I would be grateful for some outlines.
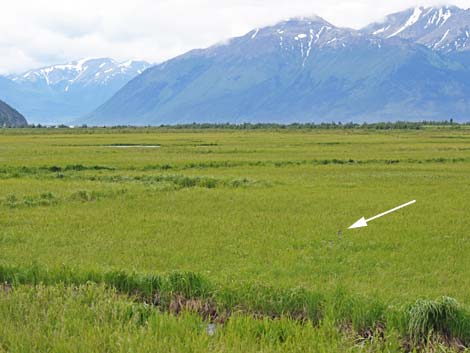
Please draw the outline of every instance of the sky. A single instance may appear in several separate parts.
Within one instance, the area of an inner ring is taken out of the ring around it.
[[[146,60],[152,63],[161,62],[195,48],[203,48],[231,37],[245,34],[254,28],[272,24],[290,17],[319,15],[335,25],[356,28],[360,28],[371,22],[380,21],[388,14],[417,6],[434,6],[444,4],[444,1],[424,0],[284,0],[75,0],[0,0],[2,9],[0,16],[0,74],[19,73],[29,69],[86,58],[108,57],[123,61],[131,59]],[[455,0],[450,3],[463,8],[470,8],[470,0]]]

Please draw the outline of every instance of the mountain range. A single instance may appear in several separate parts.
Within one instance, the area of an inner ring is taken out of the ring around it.
[[[118,63],[110,59],[85,60],[65,65],[58,65],[0,79],[0,98],[20,109],[33,121],[47,117],[92,125],[152,125],[185,123],[298,122],[350,121],[365,122],[404,120],[443,120],[470,121],[470,11],[453,6],[437,7],[419,7],[392,14],[379,23],[373,23],[359,30],[338,27],[317,16],[290,19],[271,26],[254,29],[245,35],[228,40],[205,49],[197,49],[152,67],[144,62]]]
[[[201,122],[310,122],[331,121],[442,120],[452,118],[457,121],[470,120],[470,69],[468,51],[470,44],[467,35],[470,11],[452,7],[412,9],[386,17],[384,23],[370,25],[361,30],[337,27],[319,17],[291,19],[269,27],[256,29],[241,37],[201,50],[195,50],[151,68],[128,83],[109,100],[86,118],[89,124],[167,124]]]
[[[108,58],[100,59],[85,59],[65,64],[56,65],[28,71],[18,75],[11,75],[7,77],[0,77],[0,97],[23,112],[31,123],[66,123],[85,115],[108,99],[130,80],[147,69],[151,65],[143,61],[129,61],[120,63]]]
[[[390,15],[386,18],[385,22],[372,24],[365,28],[366,32],[385,38],[399,37],[405,39],[424,45],[430,49],[445,53],[470,51],[470,10],[466,11],[454,6],[447,6],[437,8],[433,7],[427,8],[419,7]]]

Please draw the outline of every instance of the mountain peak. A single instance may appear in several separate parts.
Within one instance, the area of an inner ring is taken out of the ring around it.
[[[309,32],[309,29],[325,27],[332,28],[336,28],[335,26],[324,19],[316,15],[312,15],[307,17],[294,17],[283,20],[272,25],[267,27],[257,28],[248,33],[248,35],[252,35],[253,39],[262,32],[265,33],[274,33],[295,32],[301,30]]]
[[[321,17],[316,15],[312,15],[310,16],[294,17],[286,19],[277,23],[270,27],[274,28],[281,27],[297,27],[320,26],[327,26],[333,28],[335,26]]]
[[[470,50],[470,10],[464,10],[455,6],[446,5],[438,7],[418,7],[412,8],[387,16],[384,22],[376,23],[369,25],[364,30],[369,33],[384,38],[388,38],[397,37],[413,41],[426,46],[431,49],[443,52],[464,51]]]
[[[92,82],[105,85],[116,77],[123,76],[128,80],[142,72],[151,65],[142,61],[135,61],[131,60],[124,62],[119,62],[110,58],[83,58],[83,59],[72,61],[67,63],[48,66],[28,71],[19,75],[15,75],[9,76],[12,80],[19,83],[42,84],[49,86],[59,86],[66,92],[75,84],[79,82],[82,84],[89,84]]]

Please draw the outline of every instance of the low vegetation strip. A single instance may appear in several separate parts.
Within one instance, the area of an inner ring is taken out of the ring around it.
[[[38,195],[29,195],[21,197],[17,197],[14,193],[9,195],[4,199],[0,200],[0,204],[10,208],[26,207],[49,206],[54,205],[58,203],[58,198],[51,193],[42,193]]]
[[[90,171],[104,171],[102,170],[110,171],[115,170],[115,168],[106,166],[93,165],[89,166],[85,166],[81,164],[72,164],[74,165],[58,166],[54,165],[50,166],[30,167],[26,166],[14,167],[0,167],[0,178],[6,179],[9,178],[16,178],[21,177],[41,175],[45,175],[53,173],[73,172]]]
[[[180,189],[197,187],[208,188],[226,187],[231,188],[246,187],[258,185],[268,185],[268,183],[242,178],[233,179],[227,178],[218,178],[203,176],[165,175],[139,175],[135,176],[127,175],[90,175],[84,176],[74,173],[70,174],[60,172],[61,167],[45,167],[43,168],[20,168],[16,170],[4,171],[0,170],[0,178],[7,179],[25,177],[29,175],[50,177],[60,179],[96,181],[108,183],[137,183],[149,185],[160,184],[164,186],[169,186],[174,189]],[[105,167],[82,168],[72,169],[77,171],[88,170],[103,170]],[[13,196],[10,203],[16,203],[15,197]],[[42,194],[39,198],[43,199],[47,197]],[[43,171],[53,172],[53,174],[47,173]],[[108,170],[116,170],[109,168]],[[67,171],[71,169],[63,169]]]
[[[188,163],[181,166],[168,164],[156,165],[149,165],[142,168],[145,170],[162,170],[179,169],[183,170],[188,169],[232,168],[239,167],[282,167],[303,166],[312,165],[316,166],[327,165],[363,165],[374,164],[391,165],[400,163],[413,164],[458,163],[469,162],[470,158],[432,158],[430,159],[369,159],[365,160],[351,159],[317,159],[309,160],[259,161],[218,161],[194,163]]]
[[[42,207],[58,205],[62,202],[72,201],[89,202],[97,201],[106,198],[115,198],[127,193],[127,189],[121,189],[117,190],[97,191],[82,190],[76,191],[65,197],[60,197],[50,192],[41,193],[41,194],[18,196],[15,194],[10,194],[3,198],[0,198],[0,206],[4,206],[11,209],[20,208]]]
[[[169,187],[177,190],[181,189],[198,187],[210,189],[221,187],[235,188],[242,187],[246,187],[258,185],[268,185],[267,183],[255,181],[245,178],[236,179],[218,178],[200,176],[170,175],[150,175],[132,176],[114,175],[106,176],[92,176],[84,179],[92,181],[106,182],[111,183],[139,183],[149,185],[156,185],[169,186]],[[80,176],[79,179],[83,179]]]
[[[313,165],[315,166],[328,165],[361,165],[380,164],[384,165],[405,164],[445,164],[466,163],[470,162],[470,158],[441,158],[411,159],[367,159],[363,160],[357,159],[323,159],[301,160],[282,160],[276,161],[272,160],[256,161],[218,161],[194,162],[183,164],[168,164],[170,163],[148,165],[138,168],[134,167],[128,168],[120,168],[108,166],[102,166],[98,165],[86,166],[79,164],[75,165],[59,166],[52,166],[30,167],[25,166],[17,167],[8,166],[0,167],[0,179],[17,178],[22,177],[47,175],[52,173],[57,176],[65,175],[69,172],[96,171],[152,171],[181,170],[223,168],[250,167],[289,167]]]
[[[235,315],[248,315],[256,319],[269,320],[286,318],[300,323],[320,326],[332,321],[337,329],[351,334],[364,340],[381,339],[398,334],[404,351],[427,348],[431,344],[442,344],[455,349],[463,349],[470,345],[470,310],[452,298],[444,297],[433,300],[420,299],[414,302],[399,306],[390,306],[375,299],[354,297],[340,289],[330,293],[317,293],[300,288],[283,289],[247,283],[229,287],[212,283],[200,275],[190,272],[177,272],[164,275],[129,273],[122,271],[85,271],[65,267],[54,269],[48,269],[35,264],[28,267],[18,267],[0,264],[0,282],[3,283],[0,297],[24,285],[54,285],[77,286],[93,283],[100,284],[117,291],[133,300],[153,307],[162,312],[177,314],[192,312],[199,315],[208,322],[224,325]]]

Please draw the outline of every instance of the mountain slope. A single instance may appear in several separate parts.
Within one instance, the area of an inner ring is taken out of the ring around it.
[[[367,32],[384,38],[398,37],[410,40],[426,46],[431,49],[446,53],[458,51],[470,51],[470,9],[466,10],[453,6],[446,6],[442,7],[428,7],[430,8],[419,7],[400,12],[387,16],[384,22],[371,24],[363,30]]]
[[[275,122],[366,121],[409,119],[447,119],[463,120],[470,117],[470,71],[461,64],[419,45],[394,37],[388,39],[349,29],[338,28],[318,17],[285,21],[274,26],[255,30],[242,37],[202,50],[195,50],[150,69],[131,81],[85,120],[89,124],[105,125],[126,124],[138,125],[201,122]]]
[[[12,75],[7,78],[3,78],[3,86],[10,86],[4,90],[0,81],[0,97],[25,112],[32,122],[39,123],[47,123],[68,122],[81,116],[103,103],[130,80],[150,66],[148,63],[140,61],[130,61],[123,63],[119,63],[111,59],[86,59],[66,64],[51,66],[26,72],[20,75]],[[4,83],[8,79],[10,83]]]
[[[23,115],[22,115],[17,111],[4,102],[0,100],[0,127],[17,127],[26,126],[27,122]]]

